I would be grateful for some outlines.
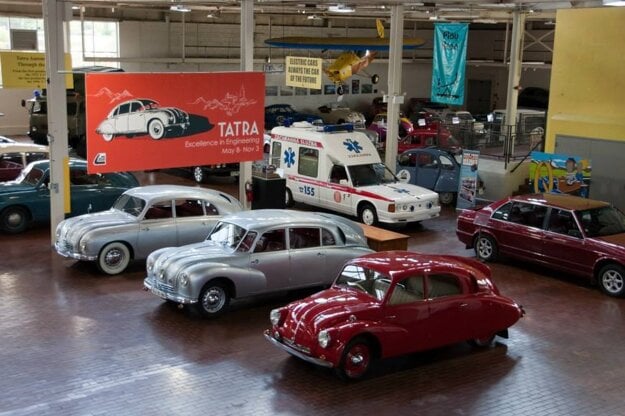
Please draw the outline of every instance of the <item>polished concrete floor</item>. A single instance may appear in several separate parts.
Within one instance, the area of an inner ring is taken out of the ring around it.
[[[330,370],[313,367],[267,344],[262,335],[271,309],[305,294],[282,295],[236,303],[230,314],[215,320],[203,320],[173,307],[142,290],[144,263],[134,264],[127,273],[109,278],[98,273],[95,266],[63,259],[52,250],[48,227],[39,227],[17,236],[0,235],[0,415],[404,415],[624,415],[625,349],[625,299],[609,298],[583,281],[510,261],[490,265],[500,290],[523,305],[528,314],[510,330],[510,337],[483,351],[462,344],[376,363],[367,379],[352,384],[338,380]],[[455,239],[455,210],[447,209],[440,218],[399,230],[410,235],[409,248],[415,251],[473,256]],[[142,183],[192,183],[180,170],[139,174]],[[202,186],[220,188],[236,195],[236,185],[226,181],[213,181]]]

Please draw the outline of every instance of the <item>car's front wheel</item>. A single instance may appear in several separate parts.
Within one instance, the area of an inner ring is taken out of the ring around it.
[[[224,313],[228,308],[230,301],[230,295],[227,286],[221,281],[217,280],[217,281],[214,280],[207,283],[202,290],[198,300],[197,307],[201,315],[209,318],[218,316]]]
[[[129,248],[122,242],[112,242],[103,247],[98,256],[97,263],[98,269],[102,272],[109,275],[115,275],[124,271],[130,262],[131,257]]]
[[[367,225],[375,225],[378,221],[376,210],[371,204],[367,203],[362,205],[359,209],[358,216],[361,222]]]
[[[490,235],[480,234],[476,239],[475,244],[475,248],[476,256],[481,260],[489,262],[495,261],[497,259],[498,253],[497,243],[495,241]]]
[[[0,225],[3,231],[11,234],[15,234],[23,232],[26,228],[28,224],[28,218],[29,218],[27,210],[25,208],[17,206],[12,206],[5,209],[0,216]]]
[[[455,197],[455,193],[451,192],[442,192],[440,193],[439,194],[439,200],[442,205],[451,205],[453,202]]]
[[[203,168],[198,166],[193,168],[193,176],[196,183],[201,183],[204,181],[205,177],[204,170],[202,169]]]
[[[608,264],[599,270],[598,280],[601,290],[608,295],[618,297],[625,295],[625,269],[621,266],[617,264]]]
[[[154,119],[149,122],[148,127],[148,132],[151,137],[156,140],[158,140],[164,137],[165,135],[165,127],[162,121],[158,119]]]
[[[343,352],[337,371],[339,377],[349,380],[355,380],[364,377],[368,370],[374,357],[373,353],[373,349],[369,341],[362,337],[356,337],[348,343]]]

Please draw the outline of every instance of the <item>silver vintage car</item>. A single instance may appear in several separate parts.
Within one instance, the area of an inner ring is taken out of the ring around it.
[[[103,272],[111,275],[123,272],[132,259],[138,260],[145,259],[152,251],[164,247],[184,245],[204,240],[215,224],[225,215],[241,211],[242,207],[240,201],[228,194],[206,188],[170,185],[152,185],[133,188],[123,193],[108,211],[83,215],[61,221],[56,230],[55,249],[62,256],[84,261],[96,261],[98,268]]]
[[[269,209],[263,210],[244,211],[229,216],[217,224],[204,242],[176,248],[164,248],[151,253],[147,261],[147,276],[144,281],[144,289],[166,300],[183,305],[191,303],[203,316],[210,317],[219,315],[226,311],[232,298],[240,298],[260,294],[299,288],[330,285],[346,261],[370,252],[362,228],[356,222],[331,214]]]

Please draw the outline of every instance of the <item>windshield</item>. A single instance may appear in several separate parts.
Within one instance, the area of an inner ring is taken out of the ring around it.
[[[586,210],[575,211],[575,214],[583,229],[587,237],[596,237],[605,236],[622,233],[625,233],[625,215],[613,206],[607,206]]]
[[[390,281],[389,277],[378,272],[361,266],[351,265],[347,265],[342,271],[335,283],[337,285],[356,289],[365,292],[379,300],[383,299],[388,291],[390,286]]]
[[[207,237],[207,241],[211,241],[220,245],[223,247],[234,251],[242,240],[246,233],[245,229],[237,225],[224,222],[219,222]]]
[[[397,178],[383,163],[374,163],[370,164],[349,166],[348,169],[353,186],[358,187],[377,185],[385,183],[393,183],[398,182]]]
[[[142,212],[146,204],[146,203],[143,199],[123,194],[117,199],[112,208],[126,213],[136,217]]]

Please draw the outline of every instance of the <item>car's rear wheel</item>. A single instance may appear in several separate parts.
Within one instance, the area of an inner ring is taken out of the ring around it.
[[[601,290],[608,295],[618,297],[625,295],[625,269],[621,266],[617,264],[608,264],[599,270],[598,280]]]
[[[497,244],[494,239],[490,236],[485,234],[481,234],[477,236],[475,243],[475,249],[476,255],[479,259],[484,261],[491,262],[496,260],[498,255],[498,249]]]
[[[349,380],[355,380],[364,377],[370,367],[371,363],[374,358],[372,346],[367,339],[360,337],[356,337],[348,343],[343,352],[337,371],[338,374],[341,378]]]
[[[165,135],[165,129],[164,125],[162,121],[158,119],[154,119],[149,122],[148,127],[148,132],[151,137],[156,140],[158,140],[164,137]]]
[[[359,209],[358,216],[361,222],[367,225],[375,225],[378,220],[376,210],[371,204],[367,203],[362,205],[361,205]]]
[[[201,315],[205,317],[215,317],[224,313],[228,308],[230,301],[230,297],[227,286],[223,282],[214,280],[207,283],[202,290],[198,300],[197,307]]]
[[[455,197],[455,193],[451,192],[443,192],[439,193],[439,200],[441,204],[446,205],[451,205],[453,202]]]
[[[114,136],[114,134],[110,133],[103,133],[102,136],[105,141],[109,142],[113,140]]]
[[[494,340],[495,336],[496,335],[491,335],[484,337],[480,338],[476,338],[469,341],[470,344],[476,347],[481,348],[485,348],[491,346]]]
[[[130,262],[131,256],[129,248],[123,242],[112,242],[103,247],[98,256],[97,263],[98,269],[102,272],[109,275],[115,275],[124,271]]]
[[[292,193],[289,188],[286,188],[285,197],[285,203],[286,207],[292,207],[294,204]]]
[[[6,232],[11,234],[15,234],[23,232],[26,228],[28,224],[28,219],[29,217],[28,212],[25,208],[17,206],[12,206],[5,209],[0,216],[0,224],[2,229]]]
[[[204,171],[203,171],[202,167],[196,166],[198,167],[194,167],[193,171],[193,175],[194,179],[197,183],[201,183],[204,181],[205,177]]]

